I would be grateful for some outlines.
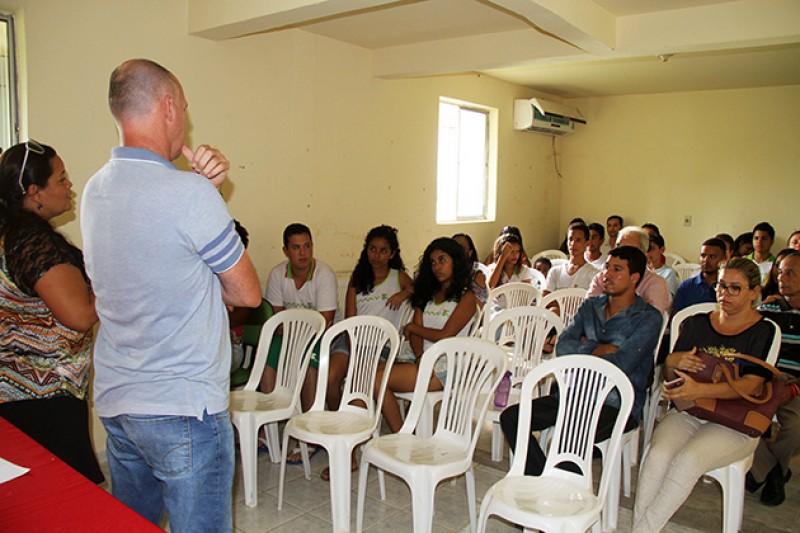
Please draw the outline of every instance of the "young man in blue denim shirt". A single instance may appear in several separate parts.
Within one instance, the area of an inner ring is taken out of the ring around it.
[[[630,378],[635,394],[634,406],[626,426],[626,432],[636,427],[641,419],[647,388],[647,381],[653,367],[654,353],[663,321],[662,314],[634,292],[645,271],[647,258],[640,249],[630,246],[622,246],[611,250],[602,275],[603,295],[589,298],[582,304],[573,320],[558,339],[556,349],[559,356],[571,354],[590,354],[602,357],[618,366]],[[533,400],[531,431],[538,431],[554,425],[558,409],[558,396],[553,395]],[[618,411],[618,396],[612,395],[602,410],[595,437],[597,442],[609,438]],[[540,475],[546,459],[535,437],[529,440],[525,475]],[[516,442],[518,406],[511,406],[501,414],[501,426],[512,448]]]

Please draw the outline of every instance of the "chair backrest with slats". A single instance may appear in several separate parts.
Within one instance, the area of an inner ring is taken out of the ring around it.
[[[553,312],[542,308],[527,306],[502,311],[491,320],[484,334],[485,340],[496,341],[502,347],[512,350],[511,362],[509,369],[512,374],[512,387],[520,384],[529,371],[539,365],[542,359],[544,346],[548,337],[555,332],[556,336],[563,331],[564,325],[560,318]]]
[[[292,391],[302,383],[314,345],[322,333],[325,327],[325,319],[318,311],[306,309],[286,309],[274,315],[264,323],[250,377],[244,388],[247,391],[255,391],[259,384],[264,368],[273,338],[281,327],[282,333],[275,389],[287,389]]]
[[[682,263],[674,265],[672,268],[676,273],[681,282],[682,282],[695,276],[700,273],[701,267],[699,264],[693,263]]]
[[[522,306],[535,306],[541,297],[541,291],[531,284],[523,282],[510,282],[490,290],[488,295],[486,304],[481,311],[475,326],[472,330],[472,336],[479,338],[483,336],[483,332],[491,317],[492,313],[496,313],[502,309],[510,309]]]
[[[622,435],[633,404],[633,388],[627,376],[616,366],[601,358],[582,355],[563,355],[555,359],[543,362],[529,373],[523,382],[521,393],[516,450],[508,475],[523,475],[527,457],[527,440],[530,436],[531,404],[534,388],[538,383],[551,376],[559,387],[559,404],[556,422],[551,433],[552,437],[546,453],[547,458],[542,475],[569,479],[586,489],[592,489],[592,462],[595,434],[601,410],[607,397],[615,390],[619,397],[619,412],[608,445],[608,457],[614,457],[619,453]],[[597,495],[603,500],[607,492],[614,469],[604,466]],[[572,463],[577,466],[580,474],[557,468],[562,463]]]
[[[372,316],[356,316],[344,320],[330,327],[323,336],[321,343],[320,361],[315,400],[312,410],[325,410],[330,349],[333,342],[340,335],[344,335],[348,342],[350,350],[347,374],[344,383],[339,411],[362,411],[366,409],[369,415],[377,422],[388,377],[400,344],[398,332],[392,323],[382,317]],[[388,352],[385,362],[384,378],[381,387],[381,394],[374,400],[374,387],[376,376],[382,353],[387,346]]]
[[[673,353],[677,339],[679,335],[682,323],[689,317],[697,314],[706,313],[713,311],[717,308],[717,304],[713,302],[703,303],[695,304],[680,310],[671,318],[670,331],[669,353]]]
[[[422,357],[418,372],[412,402],[400,432],[413,434],[425,404],[425,398],[435,365],[440,356],[445,358],[447,372],[443,388],[438,420],[433,436],[445,438],[471,454],[477,444],[482,422],[492,394],[498,385],[508,366],[507,356],[497,345],[486,340],[467,337],[454,337],[439,341],[428,348]]]
[[[546,308],[553,303],[557,304],[562,322],[567,326],[575,315],[578,309],[587,297],[587,290],[580,288],[568,288],[555,291],[547,295],[540,300],[539,307]]]

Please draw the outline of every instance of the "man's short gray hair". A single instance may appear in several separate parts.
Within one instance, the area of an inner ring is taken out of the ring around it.
[[[649,249],[649,234],[641,226],[627,226],[619,231],[617,238],[617,242],[629,234],[637,237],[639,241],[639,248],[646,253]]]
[[[111,112],[118,121],[126,117],[135,116],[142,116],[148,114],[166,91],[175,91],[179,85],[176,77],[167,69],[155,62],[147,59],[132,59],[124,62],[113,71],[110,78],[108,99]]]

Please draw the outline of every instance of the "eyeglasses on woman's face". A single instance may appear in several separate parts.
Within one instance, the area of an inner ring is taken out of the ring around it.
[[[32,139],[30,139],[25,144],[25,153],[19,176],[18,182],[23,196],[27,193],[26,188],[23,183],[24,172],[28,161],[29,153],[32,152],[38,155],[44,155],[45,149],[39,143]]]
[[[715,284],[715,288],[717,292],[721,294],[725,292],[732,296],[738,296],[745,287],[741,285],[737,284],[727,284],[724,282],[720,281]]]

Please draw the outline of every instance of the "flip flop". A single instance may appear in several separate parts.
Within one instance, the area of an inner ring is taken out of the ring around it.
[[[300,454],[300,458],[297,460],[291,461],[293,460],[288,460],[288,453],[287,456],[287,465],[302,465],[302,456],[301,451],[299,446],[292,449],[289,453],[292,454],[296,453]],[[309,447],[309,461],[319,452],[320,448],[321,447]]]

